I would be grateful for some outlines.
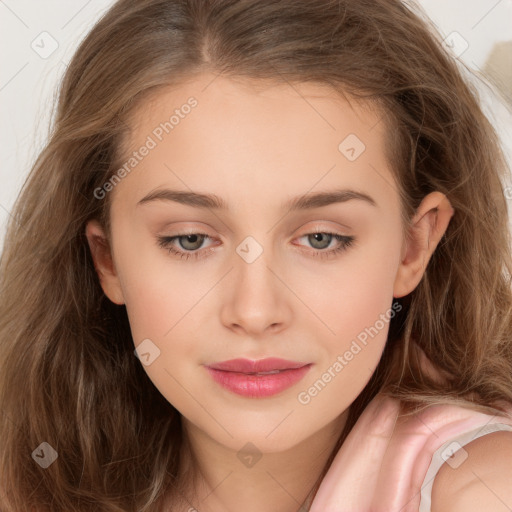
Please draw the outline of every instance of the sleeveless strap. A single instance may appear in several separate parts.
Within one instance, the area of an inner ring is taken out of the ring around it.
[[[503,430],[512,431],[512,426],[504,423],[492,423],[476,428],[453,437],[440,446],[433,454],[432,459],[421,487],[421,492],[419,512],[431,512],[431,496],[434,479],[442,464],[449,459],[452,467],[456,467],[462,463],[465,459],[464,452],[458,450],[473,440],[490,433]]]

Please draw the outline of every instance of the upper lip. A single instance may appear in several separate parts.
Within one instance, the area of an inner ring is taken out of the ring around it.
[[[249,373],[266,372],[276,370],[296,369],[307,365],[308,363],[284,360],[279,358],[267,358],[265,359],[256,360],[242,359],[235,359],[211,364],[207,365],[208,367],[219,370],[243,373]]]

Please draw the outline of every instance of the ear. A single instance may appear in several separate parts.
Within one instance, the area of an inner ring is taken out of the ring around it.
[[[407,295],[416,288],[424,273],[431,256],[445,232],[455,211],[444,194],[436,191],[429,194],[424,198],[411,222],[409,234],[402,247],[401,261],[395,279],[393,296],[397,298]]]
[[[92,220],[87,223],[85,231],[94,265],[99,278],[102,289],[108,298],[114,303],[120,305],[125,304],[120,281],[116,271],[109,242],[104,230],[98,221]]]

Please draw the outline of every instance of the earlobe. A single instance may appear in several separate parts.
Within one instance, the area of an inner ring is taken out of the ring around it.
[[[116,270],[107,236],[99,222],[95,220],[92,220],[87,223],[85,231],[89,247],[96,271],[102,288],[107,297],[114,303],[120,305],[124,304],[124,299],[118,275]]]
[[[436,191],[431,193],[424,198],[412,220],[409,235],[404,243],[406,248],[402,252],[402,258],[397,273],[394,285],[393,297],[397,298],[405,296],[414,290],[421,280],[431,257],[444,234],[455,211],[444,194]]]

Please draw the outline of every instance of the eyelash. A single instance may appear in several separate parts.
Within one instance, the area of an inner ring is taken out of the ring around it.
[[[173,241],[181,237],[195,235],[203,236],[207,238],[212,238],[207,235],[208,234],[196,232],[198,233],[182,233],[170,237],[164,236],[157,237],[158,241],[158,245],[166,250],[170,253],[183,258],[188,259],[191,257],[195,259],[200,259],[206,256],[215,249],[210,248],[203,251],[199,250],[193,251],[185,251],[177,250],[172,244]],[[301,236],[302,237],[315,234],[325,234],[330,235],[339,242],[341,245],[333,249],[327,250],[316,250],[313,255],[315,257],[326,258],[343,252],[353,245],[356,240],[355,237],[351,236],[340,235],[336,233],[325,231],[314,231]]]

